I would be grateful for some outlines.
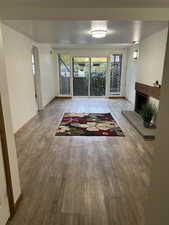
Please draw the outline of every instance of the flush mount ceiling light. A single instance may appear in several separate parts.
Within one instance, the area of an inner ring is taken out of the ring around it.
[[[90,32],[93,38],[102,38],[106,37],[107,31],[108,30],[100,29],[95,29],[97,30],[93,30]]]

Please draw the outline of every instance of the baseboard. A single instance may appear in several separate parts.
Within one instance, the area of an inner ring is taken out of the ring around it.
[[[15,135],[18,135],[21,131],[22,133],[22,130],[26,128],[38,115],[37,113],[36,115],[35,115],[29,120],[20,128],[15,132]]]
[[[8,225],[8,223],[14,216],[17,211],[18,207],[19,209],[20,204],[23,199],[23,195],[21,194],[20,194],[16,202],[13,207],[13,212],[11,216],[10,214],[10,216],[7,223]]]
[[[17,209],[18,209],[20,204],[23,199],[23,195],[21,193],[17,200],[14,206],[14,215],[16,213]]]
[[[38,111],[36,114],[37,115],[35,115],[29,120],[20,128],[15,132],[15,135],[18,135],[21,131],[22,133],[22,130],[26,128],[38,115]],[[46,106],[43,107],[45,108],[55,100],[56,100],[56,97],[54,97],[47,105],[46,103]]]
[[[124,96],[109,96],[110,99],[125,99],[126,101],[126,97]]]
[[[59,99],[69,99],[73,97],[71,96],[57,96],[54,98]]]
[[[45,108],[49,106],[52,102],[56,100],[57,97],[56,96],[50,100],[44,107]]]

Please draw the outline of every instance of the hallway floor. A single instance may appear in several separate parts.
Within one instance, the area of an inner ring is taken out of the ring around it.
[[[23,199],[14,218],[8,223],[11,225],[144,225],[144,209],[143,205],[147,198],[148,189],[153,150],[153,141],[144,141],[143,139],[121,114],[121,110],[129,110],[134,107],[126,100],[120,100],[97,98],[76,98],[70,99],[56,100],[46,107],[29,125],[18,132],[16,136]],[[73,137],[55,136],[56,128],[65,112],[88,112],[93,113],[106,112],[111,112],[113,116],[119,124],[126,137]]]

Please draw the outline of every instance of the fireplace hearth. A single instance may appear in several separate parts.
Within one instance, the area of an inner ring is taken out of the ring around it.
[[[138,132],[145,140],[152,140],[155,138],[157,129],[154,127],[153,129],[149,128],[147,128],[144,126],[142,117],[141,114],[140,116],[143,105],[147,103],[148,102],[150,97],[154,98],[158,100],[159,100],[160,96],[160,88],[147,85],[139,83],[136,83],[135,87],[136,91],[135,107],[135,111],[122,111],[122,113],[124,116]]]

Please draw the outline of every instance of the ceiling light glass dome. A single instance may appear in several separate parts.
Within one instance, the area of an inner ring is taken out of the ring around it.
[[[92,30],[91,33],[92,37],[95,38],[102,38],[106,37],[107,31],[105,30],[100,30],[102,29],[98,30]]]

